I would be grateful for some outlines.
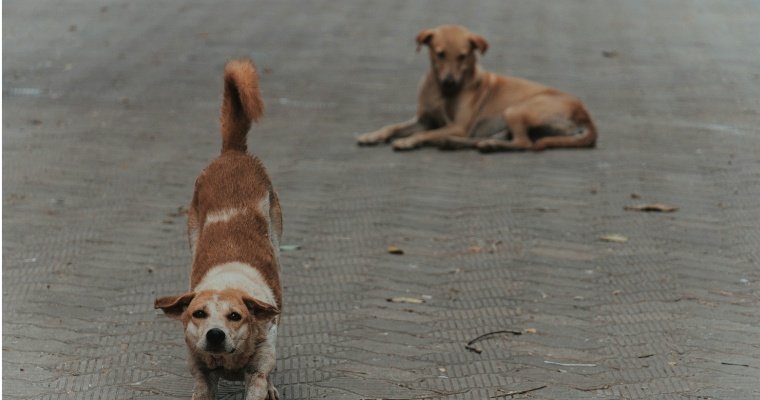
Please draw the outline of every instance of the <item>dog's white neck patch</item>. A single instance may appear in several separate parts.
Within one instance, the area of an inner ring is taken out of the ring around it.
[[[204,225],[221,222],[226,222],[230,220],[234,217],[245,213],[245,208],[228,208],[219,211],[209,212],[206,216],[205,220]]]
[[[252,297],[260,300],[272,305],[276,304],[273,292],[264,279],[260,272],[248,264],[240,262],[231,262],[212,267],[194,289],[194,291],[198,292],[206,290],[215,290],[219,291],[230,288],[240,289]]]

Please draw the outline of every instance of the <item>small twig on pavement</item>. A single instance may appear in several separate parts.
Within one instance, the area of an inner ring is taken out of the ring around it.
[[[501,330],[499,331],[495,331],[484,334],[477,337],[471,340],[465,345],[465,349],[472,351],[479,354],[482,353],[482,349],[472,345],[479,341],[491,336],[499,334],[503,334],[522,335],[522,331],[512,330]]]
[[[735,363],[725,362],[721,362],[722,365],[740,366],[746,367],[750,367],[750,365],[748,364]]]
[[[573,388],[582,391],[588,392],[607,389],[612,385],[606,384],[608,385],[603,385],[592,387],[581,387],[573,386]]]
[[[547,387],[547,385],[543,385],[541,386],[523,390],[519,390],[506,392],[502,394],[491,396],[488,398],[499,398],[517,395],[519,394],[523,394],[539,390]]]
[[[562,366],[569,367],[596,367],[597,365],[596,364],[592,364],[572,363],[564,363],[552,361],[545,360],[544,363],[549,364]]]

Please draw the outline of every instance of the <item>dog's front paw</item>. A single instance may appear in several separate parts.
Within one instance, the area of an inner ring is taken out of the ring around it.
[[[202,392],[195,391],[192,396],[192,400],[214,400],[214,398],[213,394],[212,394],[207,391],[200,391]]]
[[[411,138],[405,138],[401,139],[393,140],[392,145],[394,150],[398,151],[411,150],[417,148],[419,145],[417,141]]]
[[[488,153],[497,151],[501,149],[500,141],[493,139],[486,139],[488,140],[483,140],[477,143],[476,146],[477,150],[483,153]]]
[[[356,138],[356,141],[359,146],[366,146],[375,145],[383,141],[384,139],[380,132],[372,132],[366,133],[361,135]]]
[[[278,390],[276,389],[274,385],[270,383],[268,389],[268,393],[266,399],[267,400],[279,400],[280,398]]]

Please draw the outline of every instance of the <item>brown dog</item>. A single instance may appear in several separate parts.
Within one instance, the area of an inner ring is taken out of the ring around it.
[[[409,121],[384,127],[377,131],[361,135],[357,139],[358,145],[369,145],[392,140],[394,150],[406,150],[425,145],[431,145],[443,148],[457,148],[474,147],[482,151],[519,150],[541,150],[552,147],[594,147],[597,133],[589,114],[577,98],[552,88],[527,80],[499,75],[485,71],[477,63],[476,51],[484,54],[489,46],[486,40],[461,26],[446,25],[420,32],[417,36],[418,51],[423,44],[430,48],[431,69],[422,79],[419,90],[417,116]]]
[[[193,400],[214,400],[219,378],[245,381],[246,400],[274,400],[280,398],[270,376],[275,364],[275,348],[282,298],[279,276],[279,242],[282,230],[281,211],[277,196],[261,161],[247,153],[246,137],[252,121],[260,117],[263,110],[255,67],[250,60],[234,60],[227,63],[224,76],[224,96],[221,111],[222,150],[220,156],[209,164],[197,178],[193,197],[188,214],[188,235],[193,258],[189,293],[155,299],[155,307],[183,323],[191,370],[196,381]]]

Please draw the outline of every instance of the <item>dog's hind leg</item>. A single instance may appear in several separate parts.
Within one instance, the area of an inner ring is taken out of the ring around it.
[[[504,113],[504,118],[507,123],[509,133],[512,135],[512,139],[508,140],[497,138],[490,138],[479,141],[476,145],[477,149],[482,152],[508,151],[525,150],[531,149],[532,143],[528,135],[529,121],[529,111],[525,105],[522,105],[508,108]]]
[[[571,115],[566,116],[565,123],[555,127],[563,134],[543,137],[537,140],[533,146],[533,150],[543,150],[549,148],[565,147],[569,148],[594,147],[596,143],[597,135],[596,129],[588,113],[582,105],[578,102],[575,106]]]

